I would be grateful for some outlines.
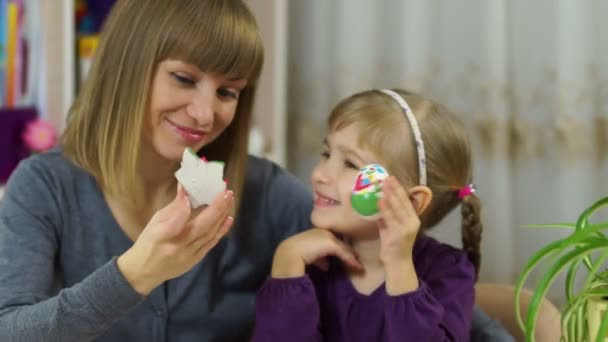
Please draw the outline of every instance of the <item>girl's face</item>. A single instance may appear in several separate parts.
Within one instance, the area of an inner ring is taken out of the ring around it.
[[[350,205],[350,195],[358,170],[367,164],[380,162],[371,152],[358,146],[356,142],[360,132],[356,125],[350,125],[337,131],[330,133],[325,140],[322,154],[319,162],[312,172],[311,180],[314,193],[314,206],[311,216],[312,223],[315,227],[329,229],[337,233],[360,238],[373,238],[379,236],[375,223],[361,218]]]
[[[195,66],[176,60],[166,60],[159,63],[152,85],[150,103],[150,110],[144,128],[144,138],[161,157],[170,160],[180,160],[185,147],[190,147],[196,151],[212,141],[223,132],[233,119],[236,111],[240,92],[247,84],[247,80],[230,80],[221,75],[211,74],[203,72]]]

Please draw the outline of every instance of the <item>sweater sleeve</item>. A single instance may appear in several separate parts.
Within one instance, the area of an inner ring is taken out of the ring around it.
[[[291,174],[279,168],[269,184],[266,209],[270,216],[270,221],[275,230],[279,242],[295,234],[310,228],[312,225],[310,220],[310,216],[312,211],[313,199],[311,191],[304,184],[304,183]]]
[[[393,342],[406,340],[419,341],[469,341],[472,311],[474,304],[474,294],[475,272],[473,266],[464,254],[453,251],[440,252],[435,259],[428,274],[421,278],[419,288],[412,292],[396,296],[385,295],[384,301],[385,327],[385,342]]]
[[[256,300],[256,324],[253,337],[253,342],[291,341],[296,342],[322,342],[322,337],[320,331],[320,312],[314,285],[309,276],[305,275],[301,277],[281,279],[268,278],[258,293]]]
[[[42,162],[34,158],[22,162],[9,180],[6,193],[0,202],[0,336],[11,341],[89,341],[100,335],[118,319],[141,302],[143,298],[133,290],[116,265],[116,258],[112,259],[81,282],[57,292],[57,286],[61,281],[56,268],[56,261],[61,242],[61,226],[67,200],[57,175],[51,174]]]

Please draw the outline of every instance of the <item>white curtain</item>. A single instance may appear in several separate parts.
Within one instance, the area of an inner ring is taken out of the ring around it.
[[[325,120],[331,107],[344,96],[364,89],[380,87],[403,87],[418,91],[443,103],[462,116],[470,130],[475,152],[475,183],[484,204],[484,221],[482,281],[513,283],[527,259],[541,246],[565,232],[524,228],[525,224],[573,221],[582,210],[600,197],[608,196],[608,42],[608,21],[603,19],[608,10],[608,2],[601,0],[308,0],[289,2],[289,68],[288,72],[289,168],[306,181],[317,160],[325,130]],[[457,212],[433,232],[445,242],[460,244],[459,218]],[[553,300],[561,302],[562,292],[558,288],[550,294]]]

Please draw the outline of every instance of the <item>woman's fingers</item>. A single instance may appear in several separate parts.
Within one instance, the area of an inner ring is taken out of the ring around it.
[[[155,213],[151,221],[156,224],[160,224],[168,227],[170,236],[174,237],[180,235],[184,230],[184,228],[191,215],[191,209],[187,195],[184,189],[180,186],[178,186],[178,190],[175,198],[167,205]]]
[[[198,251],[203,248],[210,245],[209,250],[224,236],[231,227],[233,223],[233,218],[230,216],[226,216],[223,220],[221,225],[217,226],[217,228],[210,229],[203,235],[195,239],[187,245],[187,249],[188,248]]]
[[[206,241],[210,239],[221,229],[223,224],[228,216],[234,202],[234,196],[231,190],[218,195],[211,204],[196,216],[194,218],[191,224],[192,226],[191,232],[189,238],[188,244],[194,243],[198,240]]]
[[[156,212],[130,250],[130,255],[134,255],[140,266],[145,264],[150,270],[151,276],[162,282],[180,275],[189,270],[207,254],[230,229],[233,219],[228,215],[233,205],[233,196],[231,192],[218,196],[210,206],[199,213],[193,215],[189,200],[183,188],[179,187],[175,199],[165,207]]]
[[[216,234],[209,239],[205,241],[201,240],[195,242],[200,242],[200,246],[196,246],[196,252],[197,258],[202,259],[212,248],[216,246],[219,241],[228,233],[233,224],[234,220],[232,217],[228,216],[224,221],[219,230],[217,230]]]

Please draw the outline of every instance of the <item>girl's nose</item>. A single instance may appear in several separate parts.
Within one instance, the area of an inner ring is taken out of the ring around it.
[[[331,180],[331,175],[326,161],[320,161],[315,167],[311,175],[311,181],[314,185],[315,183],[320,184],[329,183]]]

